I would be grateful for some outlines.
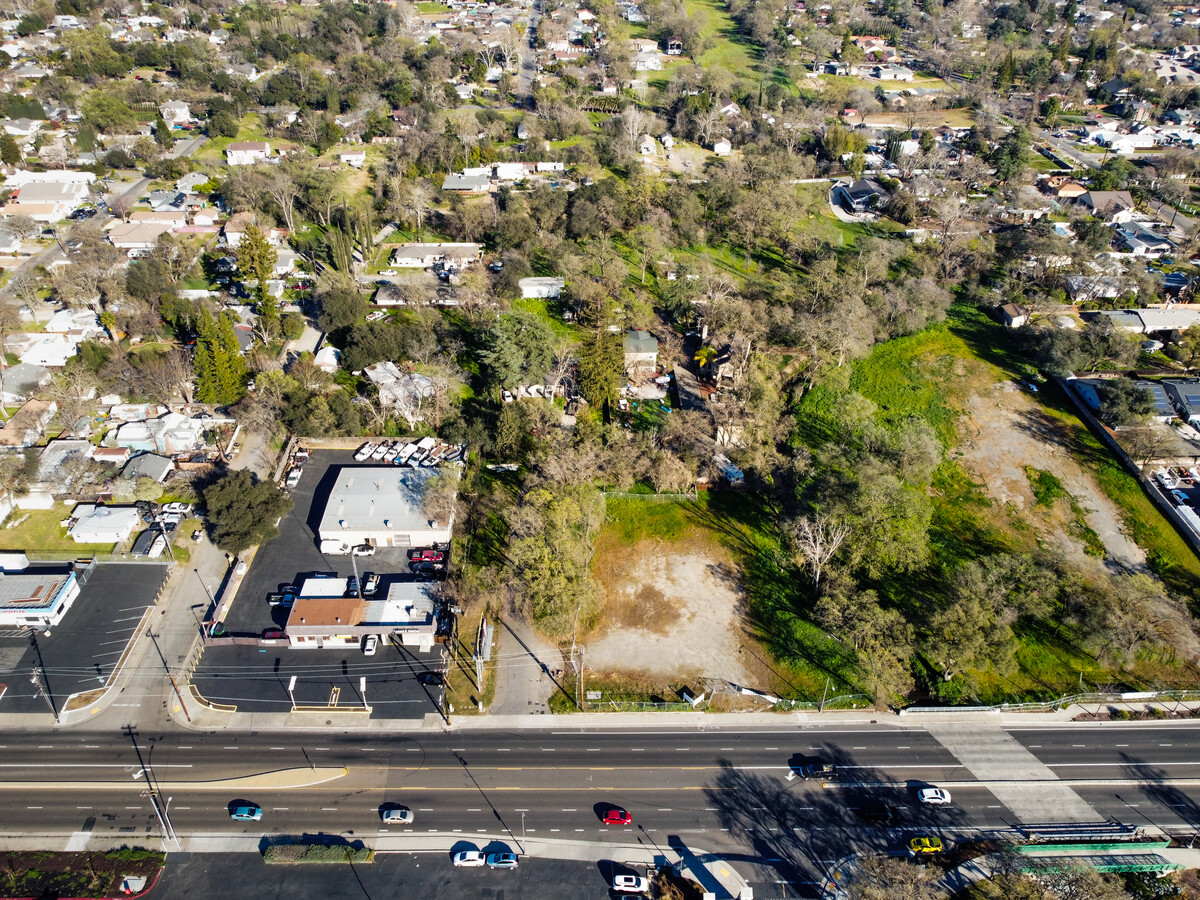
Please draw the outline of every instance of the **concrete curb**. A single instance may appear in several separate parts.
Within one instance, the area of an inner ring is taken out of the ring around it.
[[[292,768],[229,778],[203,781],[173,781],[159,780],[155,783],[160,790],[217,790],[244,789],[285,790],[316,786],[344,777],[350,773],[347,767]],[[55,781],[51,782],[24,781],[20,782],[0,782],[0,790],[9,791],[35,790],[44,791],[64,790],[79,791],[100,790],[104,791],[126,789],[139,792],[146,790],[146,783],[141,779],[132,781],[84,782]]]

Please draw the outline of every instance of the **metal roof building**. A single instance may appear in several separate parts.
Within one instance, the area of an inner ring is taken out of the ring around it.
[[[422,502],[431,480],[437,477],[458,477],[454,469],[414,469],[395,466],[342,467],[329,495],[319,528],[319,540],[324,541],[338,540],[349,546],[369,544],[379,547],[426,547],[449,542],[453,523],[453,513],[444,521],[430,520],[422,508]]]

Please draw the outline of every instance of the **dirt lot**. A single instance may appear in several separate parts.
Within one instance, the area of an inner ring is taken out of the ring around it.
[[[1067,449],[1068,435],[1054,418],[1047,415],[1036,401],[1012,382],[1001,382],[970,399],[959,433],[964,437],[962,462],[984,483],[989,494],[1001,504],[1010,505],[1024,517],[1041,526],[1042,536],[1058,545],[1074,561],[1085,567],[1095,567],[1098,561],[1084,553],[1084,544],[1053,520],[1051,511],[1044,508],[1034,511],[1035,500],[1025,466],[1047,471],[1056,476],[1084,513],[1086,524],[1098,535],[1111,562],[1132,570],[1145,571],[1145,552],[1126,535],[1117,508],[1099,488],[1090,474],[1079,465]]]
[[[748,671],[739,649],[745,639],[742,627],[743,602],[739,572],[730,565],[727,555],[720,547],[690,540],[685,546],[646,539],[627,551],[627,565],[603,567],[609,574],[601,579],[607,594],[603,630],[587,639],[587,667],[600,672],[618,672],[679,680],[706,676],[753,684],[755,673]]]

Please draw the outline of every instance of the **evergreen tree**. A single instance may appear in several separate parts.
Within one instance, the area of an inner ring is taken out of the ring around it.
[[[15,165],[21,162],[22,156],[19,148],[13,136],[5,132],[0,138],[0,158],[6,165]]]
[[[1010,50],[998,71],[997,76],[997,86],[1003,88],[1012,86],[1016,78],[1016,65],[1012,50]]]
[[[76,134],[75,143],[78,149],[84,152],[90,152],[95,148],[96,138],[94,129],[89,122],[81,122]]]
[[[154,138],[156,142],[165,149],[170,149],[174,143],[174,138],[169,127],[161,115],[157,119],[154,126]]]
[[[258,315],[262,319],[267,334],[273,336],[278,333],[279,323],[279,315],[275,300],[268,294],[267,283],[277,260],[277,252],[255,224],[249,224],[237,248],[239,276],[245,281],[257,281],[256,298]]]

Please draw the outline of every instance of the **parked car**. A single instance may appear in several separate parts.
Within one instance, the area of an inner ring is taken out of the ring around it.
[[[192,532],[191,540],[195,542],[199,542],[202,538],[203,534],[202,530],[197,529]]]
[[[357,577],[353,575],[347,577],[347,585],[346,592],[347,596],[357,595],[359,591],[359,583]]]
[[[365,557],[374,555],[376,551],[375,545],[369,544],[361,544],[353,547],[351,552],[355,556],[361,556]]]
[[[262,640],[283,640],[288,638],[285,632],[279,629],[265,629],[262,634]]]
[[[372,596],[377,592],[379,583],[379,576],[371,572],[366,572],[363,578],[361,594],[365,597]]]
[[[364,637],[362,645],[362,651],[365,656],[373,656],[377,652],[378,642],[378,635],[370,634]]]
[[[367,442],[360,447],[354,456],[355,461],[362,462],[370,458],[376,449],[377,445],[371,442]]]
[[[926,836],[919,836],[911,839],[908,845],[910,853],[915,855],[934,854],[943,852],[944,848],[942,840],[938,837]]]
[[[408,557],[411,562],[441,562],[444,558],[444,552],[436,549],[421,549],[417,550],[409,550]]]
[[[262,808],[256,804],[241,804],[233,807],[230,811],[230,819],[237,821],[257,821],[261,820],[263,813]]]
[[[628,874],[620,874],[613,877],[612,886],[614,891],[629,893],[643,893],[649,890],[649,883],[647,879],[640,876]]]
[[[302,472],[302,468],[298,466],[289,471],[285,480],[285,486],[290,489],[297,486],[301,478]]]
[[[509,852],[487,854],[486,860],[487,866],[491,868],[507,868],[512,869],[518,867],[519,859],[517,855]]]
[[[947,791],[940,788],[933,787],[920,789],[916,794],[920,803],[930,805],[949,805],[951,802],[951,794]]]
[[[485,865],[486,859],[485,855],[481,851],[473,850],[466,850],[456,853],[452,858],[452,862],[455,867],[480,867]]]
[[[383,810],[381,814],[382,821],[386,823],[412,824],[415,820],[415,816],[411,809],[403,806],[393,806]]]
[[[618,807],[610,809],[606,812],[602,820],[605,825],[628,825],[632,823],[632,817],[630,813],[624,809]]]
[[[1180,505],[1186,505],[1188,502],[1188,498],[1187,494],[1180,490],[1170,490],[1171,497]]]

